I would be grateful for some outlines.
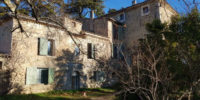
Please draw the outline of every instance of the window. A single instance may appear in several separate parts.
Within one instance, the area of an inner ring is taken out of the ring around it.
[[[96,50],[95,45],[91,44],[93,43],[88,43],[87,47],[88,45],[88,51],[87,49],[88,53],[88,58],[91,59],[95,59],[95,52]]]
[[[120,14],[120,20],[125,20],[125,14]]]
[[[53,56],[54,52],[54,40],[50,39],[40,38],[38,40],[38,53],[39,55],[48,56],[46,55],[50,56]]]
[[[40,69],[39,67],[38,72],[38,83],[44,84],[48,84],[48,69],[44,68],[46,69]]]
[[[148,7],[144,7],[143,10],[144,15],[145,14],[149,12],[149,8]]]
[[[3,67],[3,63],[4,62],[0,61],[0,69],[4,68]]]
[[[48,55],[51,56],[53,55],[53,40],[48,40]]]
[[[118,30],[117,25],[113,25],[113,39],[118,40]]]
[[[33,67],[29,67],[27,68],[26,77],[26,83],[27,85],[36,84],[49,84],[54,82],[54,69],[52,68],[41,68]]]
[[[93,75],[94,74],[93,78],[94,76],[94,81],[97,81],[98,79],[98,71],[94,71]]]
[[[105,75],[103,71],[94,71],[93,74],[94,80],[95,82],[104,81],[105,79]]]
[[[113,25],[113,39],[116,40],[123,40],[125,36],[125,28],[124,27],[119,25],[117,26],[118,25]]]
[[[113,49],[112,53],[112,57],[116,59],[118,56],[118,48],[116,44],[113,44],[112,47],[112,51]]]
[[[141,12],[142,16],[148,15],[150,12],[150,6],[149,5],[145,5],[147,6],[143,6],[141,9]]]
[[[125,35],[125,28],[122,26],[118,26],[118,38],[119,40],[123,40]]]

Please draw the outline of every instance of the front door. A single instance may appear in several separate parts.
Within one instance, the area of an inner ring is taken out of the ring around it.
[[[74,72],[72,75],[72,89],[76,90],[79,89],[80,89],[80,76],[79,72]]]

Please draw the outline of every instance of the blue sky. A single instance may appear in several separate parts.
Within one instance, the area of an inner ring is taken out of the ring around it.
[[[113,8],[118,10],[122,8],[125,8],[132,5],[132,1],[134,0],[105,0],[105,3],[104,3],[106,7],[105,10],[106,13],[108,10]],[[137,0],[137,3],[144,1],[145,0]]]
[[[106,7],[105,10],[106,13],[109,9],[114,8],[118,10],[122,8],[125,8],[132,5],[132,1],[134,0],[105,0],[105,3],[104,3]],[[187,9],[186,8],[184,3],[180,1],[183,1],[181,0],[167,0],[168,3],[176,10],[180,13],[185,13]],[[145,1],[143,0],[137,0],[137,3]],[[185,0],[189,2],[193,0]]]

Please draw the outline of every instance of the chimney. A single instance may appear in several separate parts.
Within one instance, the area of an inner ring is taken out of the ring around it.
[[[94,10],[91,10],[90,13],[90,19],[94,19]]]
[[[136,2],[138,1],[134,0],[132,1],[132,5],[134,5],[138,3]]]

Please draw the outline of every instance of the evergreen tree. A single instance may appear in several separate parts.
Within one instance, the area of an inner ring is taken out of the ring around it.
[[[170,69],[172,79],[170,83],[170,90],[169,88],[170,93],[176,93],[180,94],[185,91],[190,91],[194,96],[195,98],[195,95],[200,95],[195,91],[199,88],[197,84],[200,78],[200,72],[199,74],[200,69],[199,64],[200,66],[200,15],[198,9],[193,9],[190,13],[184,16],[174,16],[172,19],[170,24],[168,25],[165,23],[161,23],[161,21],[157,20],[156,20],[151,23],[146,25],[147,29],[150,33],[147,37],[148,42],[159,43],[159,46],[162,47],[162,48],[165,53],[165,63],[168,67],[169,71]],[[145,43],[144,39],[143,41],[142,39],[141,43]],[[151,48],[157,48],[152,45]]]
[[[76,0],[76,2],[70,2],[70,4],[67,4],[66,7],[66,12],[71,14],[74,15],[79,18],[83,18],[87,16],[85,15],[88,15],[91,10],[95,10],[94,11],[96,15],[96,16],[100,16],[104,14],[104,9],[103,11],[104,6],[103,4],[104,0]]]

